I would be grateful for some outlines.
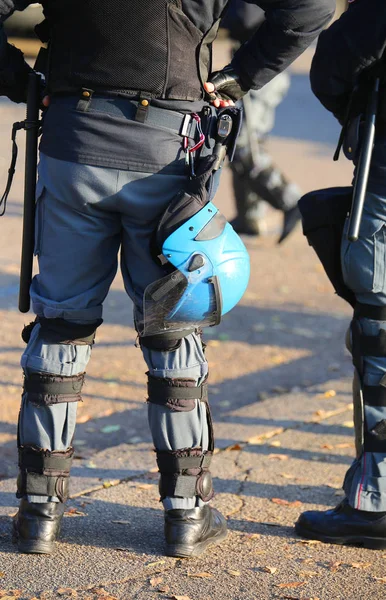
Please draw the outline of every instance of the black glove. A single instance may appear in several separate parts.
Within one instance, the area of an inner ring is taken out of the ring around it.
[[[228,65],[219,71],[212,73],[208,81],[212,83],[215,87],[215,91],[209,94],[211,100],[218,98],[226,100],[232,100],[235,102],[244,96],[249,90],[249,88],[243,86],[238,75],[231,65]]]
[[[33,71],[25,61],[23,54],[19,49],[7,43],[7,52],[5,65],[0,68],[0,95],[6,96],[12,101],[17,103],[26,102],[28,82],[28,74]]]

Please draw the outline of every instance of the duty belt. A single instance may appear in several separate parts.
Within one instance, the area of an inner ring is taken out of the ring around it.
[[[138,100],[134,100],[113,95],[103,94],[97,94],[90,90],[83,89],[80,96],[54,95],[51,100],[51,104],[71,106],[78,111],[88,113],[100,112],[113,116],[141,122],[159,127],[165,128],[183,137],[187,137],[195,140],[197,132],[197,123],[190,113],[183,113],[171,110],[167,108],[161,108],[153,105],[145,98]]]

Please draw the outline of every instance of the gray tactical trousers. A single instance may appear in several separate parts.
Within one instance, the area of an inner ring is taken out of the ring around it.
[[[121,248],[121,269],[126,291],[137,308],[141,307],[143,292],[148,285],[164,275],[150,254],[150,241],[151,235],[163,211],[184,182],[185,177],[180,175],[152,174],[83,165],[59,160],[41,154],[37,191],[36,244],[35,251],[39,261],[39,274],[32,280],[31,295],[34,312],[40,317],[65,319],[78,323],[91,323],[102,317],[102,305],[116,273],[118,252]],[[44,406],[36,406],[23,395],[18,432],[21,445],[32,445],[49,450],[65,451],[70,445],[75,431],[77,402]],[[201,447],[205,452],[208,448],[208,434],[207,413],[204,403],[196,400],[194,410],[187,412],[172,412],[168,408],[152,403],[148,404],[149,423],[155,447],[162,451]],[[34,373],[47,373],[65,376],[73,376],[85,372],[91,353],[91,346],[44,343],[39,333],[40,325],[36,325],[20,363],[27,376]],[[207,375],[208,368],[199,336],[193,333],[182,340],[181,346],[176,351],[168,352],[142,349],[151,376],[170,378],[192,378],[199,386]],[[199,498],[165,498],[164,508],[192,508],[202,502]],[[29,496],[30,501],[56,501],[57,497]]]
[[[344,234],[341,251],[342,269],[346,285],[354,291],[358,302],[377,307],[386,307],[386,138],[377,139],[374,151],[370,176],[359,240],[350,244]],[[371,356],[368,352],[363,353],[363,369],[362,384],[379,393],[383,399],[375,402],[364,393],[364,420],[365,442],[363,450],[347,472],[344,484],[344,489],[350,504],[354,508],[371,512],[386,511],[386,439],[378,441],[377,451],[369,451],[366,442],[366,435],[371,442],[374,428],[386,418],[386,403],[382,388],[386,387],[386,356]],[[386,333],[386,321],[361,317],[359,323],[363,335],[375,340],[382,331]]]

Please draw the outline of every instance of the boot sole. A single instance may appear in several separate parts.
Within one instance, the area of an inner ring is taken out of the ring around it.
[[[177,557],[181,558],[196,557],[201,555],[205,551],[208,546],[213,545],[217,545],[221,543],[227,536],[228,532],[226,528],[219,531],[216,535],[201,542],[199,542],[193,546],[182,545],[178,544],[166,544],[165,548],[165,552],[166,556]]]
[[[18,532],[14,523],[12,538],[12,542],[18,546],[18,551],[21,553],[44,554],[48,554],[52,553],[55,547],[55,542],[46,542],[38,540],[24,540],[20,539]]]
[[[358,546],[370,549],[386,549],[386,538],[380,538],[365,536],[351,535],[353,536],[332,537],[324,535],[318,532],[314,532],[306,529],[304,529],[296,524],[295,526],[295,530],[298,535],[304,538],[321,541],[325,543],[340,545],[351,545]]]

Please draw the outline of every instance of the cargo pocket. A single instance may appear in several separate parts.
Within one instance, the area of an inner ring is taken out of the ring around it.
[[[35,235],[34,256],[40,256],[42,252],[43,235],[44,223],[44,205],[45,187],[38,179],[36,190],[36,196],[35,219]]]
[[[384,221],[377,219],[362,222],[359,239],[355,242],[349,242],[347,239],[348,219],[346,219],[341,249],[341,258],[343,275],[345,284],[354,292],[363,293],[370,292],[377,293],[385,291],[385,262],[386,258],[385,247],[385,225]]]

